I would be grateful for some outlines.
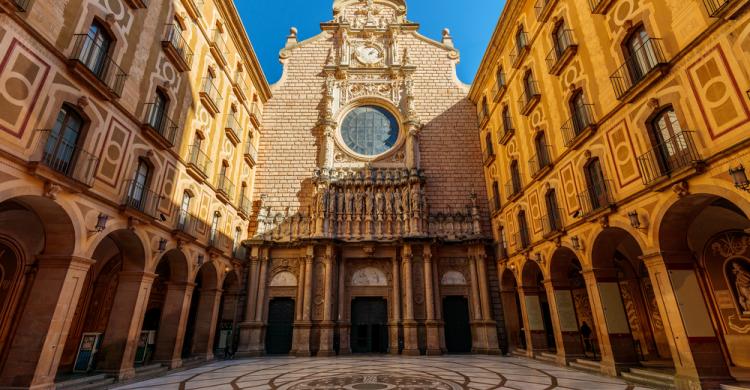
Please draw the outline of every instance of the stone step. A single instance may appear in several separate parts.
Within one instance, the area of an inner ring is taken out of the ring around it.
[[[674,375],[662,372],[644,369],[633,368],[628,371],[620,374],[621,377],[631,382],[652,386],[663,389],[671,389],[675,388]]]
[[[600,373],[601,371],[601,364],[598,362],[585,359],[577,359],[569,363],[569,366],[573,368],[589,372]]]
[[[538,355],[535,357],[539,360],[551,362],[557,362],[557,355],[547,352],[543,352]]]
[[[166,372],[168,371],[168,367],[162,365],[157,363],[158,364],[153,364],[145,366],[137,367],[135,369],[135,374],[136,378],[141,378],[148,377]]]
[[[737,383],[733,384],[723,384],[720,386],[721,390],[750,390],[750,383]]]
[[[514,350],[511,353],[512,356],[521,357],[527,357],[527,351],[522,349],[518,349],[518,348]]]
[[[87,390],[103,388],[115,382],[114,378],[109,377],[105,374],[98,374],[96,375],[86,376],[56,383],[55,388],[59,390],[69,389],[76,390]]]

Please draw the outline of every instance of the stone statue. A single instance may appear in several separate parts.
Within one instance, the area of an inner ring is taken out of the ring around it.
[[[364,195],[362,191],[362,188],[359,188],[356,193],[355,196],[354,204],[355,212],[356,216],[358,217],[362,215],[362,211],[363,201]]]
[[[401,214],[402,210],[402,201],[401,192],[399,188],[397,188],[394,193],[394,211],[397,215]]]
[[[329,197],[327,205],[328,207],[328,211],[329,217],[330,217],[334,216],[336,211],[337,197],[337,193],[334,189],[333,189],[325,191],[329,194],[328,197]]]
[[[750,314],[750,273],[742,267],[739,263],[735,262],[732,266],[733,266],[732,272],[735,276],[735,286],[741,308],[742,307],[744,315]]]
[[[381,191],[377,191],[375,197],[375,202],[376,212],[379,217],[383,215],[385,205],[384,204],[385,201],[383,192]]]
[[[339,186],[337,193],[337,211],[340,215],[341,214],[345,212],[345,199],[343,189]]]
[[[347,215],[351,215],[353,212],[353,207],[354,195],[350,187],[346,189],[345,198],[345,210]]]
[[[350,57],[351,57],[350,52],[350,45],[347,31],[344,29],[341,34],[341,52],[340,65],[348,65]]]
[[[389,215],[393,212],[393,195],[392,188],[388,187],[385,193],[385,213]]]
[[[372,191],[368,190],[366,196],[366,212],[368,216],[372,216],[373,214],[373,206],[374,200]]]
[[[408,214],[409,210],[410,200],[410,193],[408,188],[404,188],[402,192],[401,193],[401,199],[402,211],[404,214]]]

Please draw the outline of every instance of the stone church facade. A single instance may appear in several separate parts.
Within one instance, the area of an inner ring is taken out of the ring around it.
[[[476,111],[467,95],[469,87],[458,80],[454,69],[460,58],[447,29],[440,43],[418,33],[419,25],[408,20],[404,0],[335,0],[332,21],[322,22],[320,34],[300,42],[294,27],[279,55],[285,71],[264,110],[253,211],[249,241],[249,274],[245,321],[239,325],[238,355],[289,353],[304,356],[372,352],[402,353],[407,355],[467,351],[498,354],[500,303],[489,292],[498,285],[490,239],[491,235]]]

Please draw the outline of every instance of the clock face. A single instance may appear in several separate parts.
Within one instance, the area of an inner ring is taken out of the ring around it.
[[[382,54],[379,48],[372,46],[360,46],[355,49],[357,59],[364,64],[373,64],[382,61]]]

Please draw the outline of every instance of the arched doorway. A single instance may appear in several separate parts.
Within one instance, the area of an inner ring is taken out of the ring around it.
[[[217,323],[215,341],[214,345],[215,355],[229,357],[236,351],[236,330],[237,324],[240,319],[240,307],[239,303],[240,297],[240,283],[236,272],[229,272],[224,280],[222,288],[223,292],[219,309],[219,314]]]
[[[569,357],[586,357],[590,359],[598,358],[597,347],[596,326],[594,321],[589,298],[582,272],[582,266],[575,253],[569,248],[561,247],[554,252],[550,262],[551,279],[557,310],[558,321],[565,353]]]
[[[531,344],[530,346],[533,352],[555,351],[556,347],[552,320],[549,303],[545,287],[543,281],[543,274],[541,269],[537,263],[529,260],[524,265],[521,278],[522,284],[520,291],[522,295],[521,301],[525,310],[525,321],[526,329],[530,336]]]
[[[178,249],[173,249],[164,253],[161,257],[155,271],[156,275],[148,300],[146,312],[139,336],[138,343],[138,349],[135,360],[136,364],[145,365],[154,362],[167,364],[171,368],[179,367],[182,363],[180,353],[184,337],[184,328],[186,321],[186,312],[184,308],[189,304],[193,291],[193,285],[188,282],[189,266],[185,253]]]
[[[270,355],[286,355],[290,353],[292,348],[293,328],[295,313],[295,301],[291,298],[280,297],[271,299],[269,303],[268,321],[268,325],[265,342],[266,353]]]
[[[73,256],[77,240],[73,222],[66,211],[55,200],[38,196],[22,196],[0,202],[0,298],[0,387],[51,386],[57,373],[58,364],[63,352],[65,339],[55,336],[69,331],[72,312],[57,309],[63,307],[75,307],[81,292],[81,281],[85,278],[92,261]]]
[[[517,281],[513,272],[509,269],[505,269],[502,273],[501,279],[501,290],[500,292],[505,323],[508,336],[508,351],[512,352],[517,349],[527,349],[527,341],[525,331],[523,324],[523,314],[522,314]]]
[[[63,372],[87,372],[99,369],[105,369],[120,372],[132,371],[135,351],[131,346],[131,328],[141,326],[132,319],[141,319],[145,312],[141,302],[143,292],[141,286],[146,285],[150,287],[152,279],[144,273],[146,262],[145,251],[140,239],[131,229],[121,229],[110,233],[99,242],[93,253],[93,258],[96,262],[88,274],[80,298],[76,307],[76,312],[66,344],[61,365]]]
[[[387,303],[385,299],[379,298],[364,297],[362,298],[354,298],[351,305],[352,321],[350,345],[352,353],[386,353],[388,350],[388,318]]]
[[[205,359],[209,360],[213,358],[213,346],[221,296],[221,290],[219,286],[218,272],[216,262],[210,262],[203,265],[199,270],[196,276],[194,291],[191,301],[182,353],[183,358]]]
[[[448,353],[469,353],[472,349],[472,338],[470,324],[469,303],[467,298],[463,296],[446,296],[443,300],[443,312],[445,325],[445,344]]]
[[[595,275],[607,328],[609,343],[612,349],[614,362],[618,364],[635,364],[646,361],[655,362],[665,365],[671,365],[671,352],[669,348],[669,342],[648,271],[641,259],[643,253],[640,246],[634,237],[624,229],[611,227],[605,229],[596,237],[592,250],[592,265],[597,274]]]
[[[675,330],[675,337],[688,341],[677,345],[678,351],[692,358],[695,367],[684,367],[677,361],[678,374],[683,372],[702,383],[723,376],[746,377],[745,373],[750,369],[750,311],[748,307],[750,295],[750,221],[746,213],[735,203],[725,198],[707,194],[693,194],[682,198],[667,210],[658,229],[663,263],[659,262],[668,272],[670,285],[675,301],[664,304],[676,304],[675,313],[679,313],[682,318],[668,318],[671,324],[685,324]]]

